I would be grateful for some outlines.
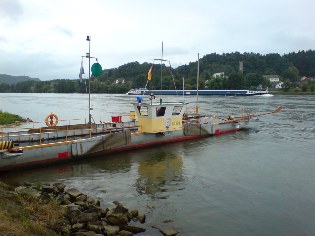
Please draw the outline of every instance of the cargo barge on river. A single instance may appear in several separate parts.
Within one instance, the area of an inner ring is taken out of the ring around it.
[[[228,96],[273,96],[267,91],[269,90],[257,90],[259,91],[253,90],[181,90],[149,90],[144,88],[140,88],[138,89],[132,89],[130,90],[125,94],[130,95],[148,95],[152,93],[156,95],[205,95],[210,96],[208,95]]]

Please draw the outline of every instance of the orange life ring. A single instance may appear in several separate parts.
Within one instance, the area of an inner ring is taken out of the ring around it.
[[[52,113],[48,115],[47,115],[45,119],[45,122],[48,127],[55,126],[57,125],[59,120],[57,115],[53,113]]]

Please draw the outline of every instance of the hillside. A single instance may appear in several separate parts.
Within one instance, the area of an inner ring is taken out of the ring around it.
[[[30,80],[35,81],[39,81],[41,80],[37,78],[33,78],[26,76],[13,76],[4,74],[0,74],[0,84],[2,84],[2,83],[11,85],[14,84],[21,82],[30,81]]]
[[[254,90],[258,88],[275,87],[266,77],[266,75],[275,75],[283,83],[283,87],[287,90],[294,89],[300,87],[304,92],[309,91],[313,93],[315,87],[314,83],[315,73],[315,50],[307,50],[281,55],[277,53],[271,53],[263,55],[258,53],[242,53],[238,52],[218,54],[214,53],[208,54],[200,58],[200,66],[199,89],[250,89]],[[147,62],[141,63],[136,61],[122,65],[117,68],[105,69],[100,76],[96,77],[92,76],[90,82],[90,88],[92,93],[124,93],[133,88],[140,88],[146,86],[149,90],[160,89],[183,89],[183,77],[185,80],[185,89],[196,89],[197,61],[174,68],[166,64],[152,64]],[[88,84],[86,79],[60,79],[45,81],[35,80],[31,80],[27,76],[28,80],[14,84],[2,84],[0,87],[0,93],[87,93],[88,89]],[[152,79],[148,82],[147,75],[152,65]],[[3,81],[0,74],[0,85]],[[218,72],[221,76],[214,76]],[[304,78],[303,82],[300,78]]]

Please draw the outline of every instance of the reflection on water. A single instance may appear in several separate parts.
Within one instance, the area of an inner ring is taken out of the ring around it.
[[[315,160],[314,156],[315,148],[315,96],[290,96],[258,97],[204,97],[199,98],[201,112],[211,115],[238,115],[241,111],[250,112],[263,112],[272,111],[281,104],[285,106],[281,112],[273,116],[266,116],[252,122],[250,128],[241,132],[166,145],[124,153],[102,156],[92,159],[15,173],[0,174],[0,179],[9,183],[38,182],[51,182],[62,181],[69,187],[75,187],[93,197],[98,197],[104,206],[117,199],[129,208],[136,208],[147,215],[148,225],[159,224],[166,227],[174,227],[180,230],[180,235],[315,235],[315,227],[313,223],[315,216]],[[87,96],[75,94],[0,94],[1,105],[0,109],[37,120],[43,120],[45,116],[51,112],[57,113],[61,119],[81,117],[87,117]],[[110,116],[129,111],[134,97],[123,95],[114,95],[100,94],[92,95],[93,115],[95,119],[110,119]],[[148,229],[147,235],[162,235],[152,229]],[[163,96],[164,101],[177,100],[176,97]],[[194,97],[185,97],[186,102],[196,102]]]
[[[137,179],[135,184],[136,190],[140,195],[144,194],[148,195],[153,198],[164,198],[166,197],[160,194],[162,193],[171,191],[166,187],[173,182],[178,182],[181,178],[182,169],[183,163],[182,158],[179,154],[159,152],[149,160],[141,161],[140,160],[138,170],[139,178]]]
[[[21,171],[23,170],[18,171],[19,175],[17,175],[15,171],[11,172],[2,173],[1,177],[6,179],[10,183],[15,185],[21,183],[25,180],[33,182],[42,182],[42,183],[54,181],[60,179],[75,178],[79,176],[84,176],[91,175],[99,173],[119,173],[128,172],[131,168],[130,158],[121,158],[119,153],[118,155],[105,156],[101,156],[94,158],[88,159],[76,160],[72,162],[61,164],[55,164],[51,166],[44,166],[39,168],[27,170]]]

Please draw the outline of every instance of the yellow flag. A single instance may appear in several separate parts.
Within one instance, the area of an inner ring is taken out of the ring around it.
[[[150,68],[147,76],[148,80],[151,80],[152,78],[152,64]]]

